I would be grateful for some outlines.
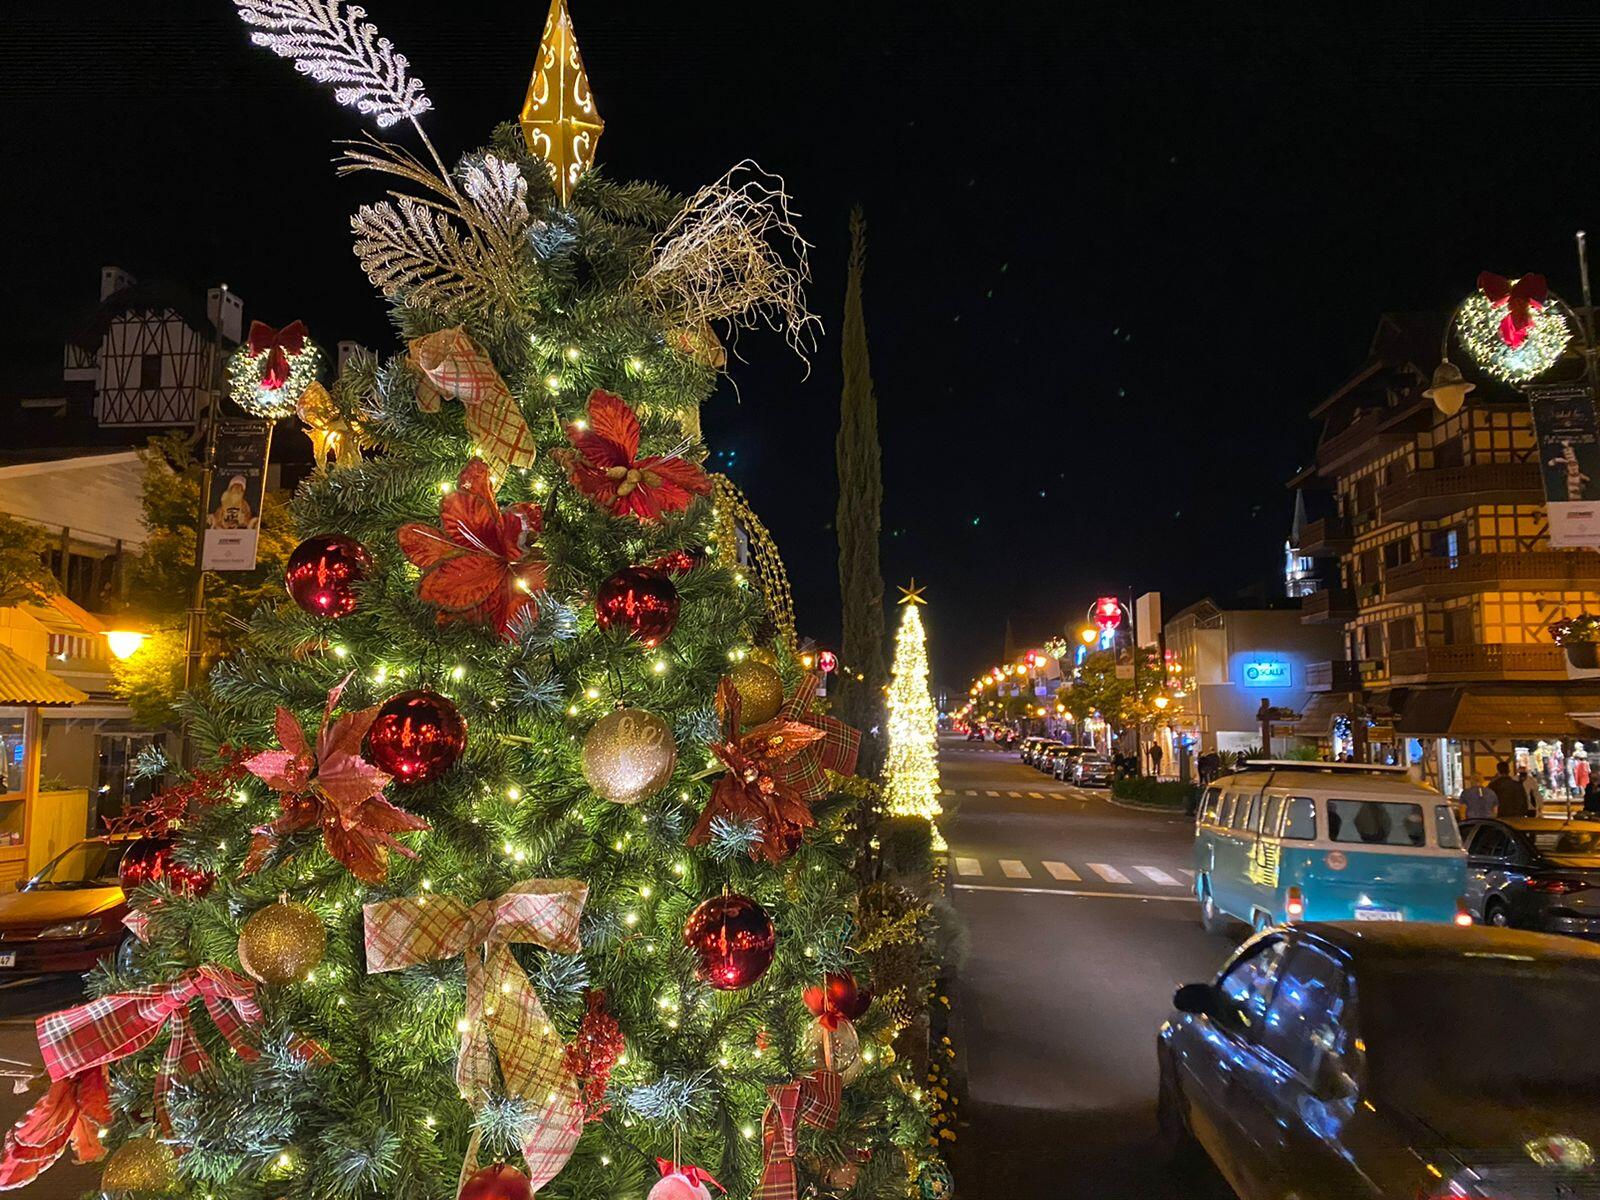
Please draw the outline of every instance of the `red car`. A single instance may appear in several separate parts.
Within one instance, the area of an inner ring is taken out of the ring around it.
[[[0,895],[0,978],[56,973],[82,973],[91,969],[103,956],[114,953],[131,936],[122,921],[129,908],[119,877],[119,865],[130,846],[141,839],[135,833],[91,838],[79,842],[52,860],[30,879],[18,883],[15,893]]]

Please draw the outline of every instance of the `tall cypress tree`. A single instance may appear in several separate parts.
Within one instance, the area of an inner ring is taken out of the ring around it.
[[[845,719],[868,734],[862,748],[870,769],[881,759],[881,738],[870,734],[883,723],[883,687],[885,680],[883,599],[884,591],[879,558],[882,494],[881,461],[877,415],[863,311],[862,290],[865,256],[865,220],[859,205],[851,213],[851,249],[843,318],[841,422],[836,444],[839,493],[836,522],[839,544],[839,569],[842,604],[842,660],[850,672],[841,682],[841,706]]]

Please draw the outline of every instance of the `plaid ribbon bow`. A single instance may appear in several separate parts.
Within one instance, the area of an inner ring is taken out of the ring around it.
[[[410,359],[432,388],[445,396],[460,400],[466,408],[466,427],[475,444],[476,455],[488,463],[496,476],[503,479],[513,467],[529,467],[536,459],[536,442],[516,399],[493,364],[489,354],[459,327],[437,331],[409,342]]]
[[[861,738],[860,732],[843,721],[827,715],[811,713],[810,708],[821,679],[817,673],[806,673],[780,713],[783,718],[823,730],[823,737],[788,763],[783,770],[785,783],[799,792],[809,805],[826,798],[828,790],[826,771],[848,776],[855,773]]]
[[[583,1117],[577,1082],[565,1064],[565,1050],[531,984],[511,952],[512,943],[533,943],[562,954],[579,952],[578,923],[587,895],[587,885],[573,879],[520,881],[500,897],[471,905],[447,895],[392,899],[365,905],[365,942],[369,974],[462,955],[466,963],[466,1010],[456,1077],[461,1092],[474,1099],[494,1092],[496,1057],[508,1094],[536,1102],[537,1111],[523,1131],[523,1151],[535,1191],[555,1177],[570,1157],[582,1133]]]
[[[797,1200],[797,1173],[795,1158],[798,1148],[798,1127],[803,1123],[825,1130],[832,1130],[840,1117],[842,1103],[842,1078],[837,1072],[819,1069],[787,1084],[768,1086],[769,1104],[763,1116],[763,1167],[760,1180],[751,1200]]]
[[[151,1045],[165,1028],[171,1035],[156,1076],[154,1094],[157,1118],[164,1130],[168,1128],[165,1098],[175,1077],[200,1074],[212,1061],[195,1033],[189,1009],[195,999],[201,1000],[214,1025],[232,1049],[247,1060],[258,1056],[254,1035],[263,1017],[250,980],[236,971],[205,964],[171,982],[107,996],[42,1017],[37,1020],[37,1038],[50,1079],[58,1083],[91,1069],[118,1061]]]

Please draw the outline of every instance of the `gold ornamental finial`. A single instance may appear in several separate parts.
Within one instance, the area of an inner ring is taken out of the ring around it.
[[[565,0],[552,0],[536,63],[519,119],[529,151],[547,161],[562,204],[566,205],[579,178],[593,164],[597,143],[604,127],[593,98]]]
[[[927,603],[923,595],[926,587],[918,587],[913,576],[909,582],[909,586],[897,587],[901,594],[901,599],[897,603],[901,605],[923,605]]]

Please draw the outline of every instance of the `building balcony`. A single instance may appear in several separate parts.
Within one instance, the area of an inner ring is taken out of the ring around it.
[[[1336,557],[1349,552],[1354,542],[1349,524],[1341,515],[1321,519],[1307,523],[1301,531],[1300,545],[1296,548],[1301,555],[1312,557]]]
[[[1445,598],[1486,591],[1600,589],[1600,556],[1584,551],[1545,550],[1514,554],[1506,553],[1467,554],[1454,557],[1427,557],[1386,570],[1385,591],[1389,599]]]
[[[1490,643],[1418,647],[1393,651],[1389,657],[1389,675],[1391,684],[1439,682],[1514,680],[1566,680],[1566,655],[1561,647],[1553,644],[1506,644]]]
[[[1361,692],[1381,678],[1382,663],[1372,661],[1333,660],[1306,664],[1305,685],[1309,692],[1330,692],[1353,693]]]
[[[1456,467],[1418,469],[1377,490],[1378,503],[1386,521],[1402,521],[1438,518],[1473,505],[1504,503],[1540,503],[1543,497],[1540,469],[1536,463],[1485,463]]]
[[[1326,474],[1335,474],[1339,468],[1347,466],[1352,458],[1368,458],[1388,447],[1406,442],[1414,435],[1393,424],[1396,414],[1395,410],[1383,409],[1369,413],[1338,433],[1323,439],[1317,447],[1316,460],[1319,470]]]
[[[1357,615],[1354,599],[1348,589],[1332,588],[1315,591],[1304,598],[1301,607],[1301,624],[1343,624]]]

